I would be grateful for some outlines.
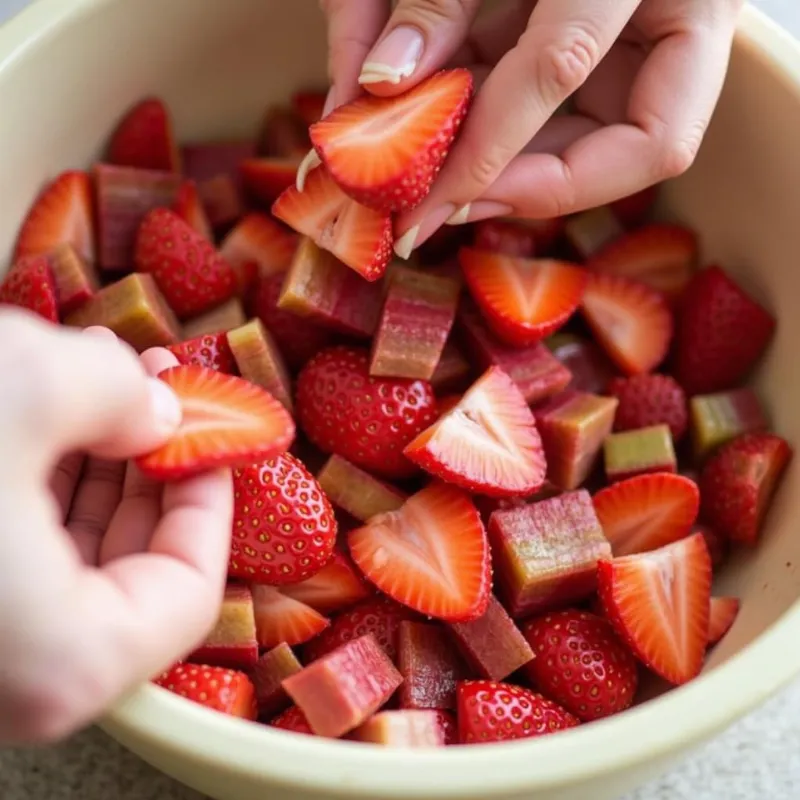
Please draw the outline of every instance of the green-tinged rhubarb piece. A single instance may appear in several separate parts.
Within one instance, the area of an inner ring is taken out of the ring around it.
[[[65,243],[58,246],[47,255],[53,275],[60,315],[68,315],[92,298],[99,289],[99,282],[95,268],[81,256],[71,244]]]
[[[765,430],[768,425],[763,408],[755,392],[748,387],[730,391],[692,397],[689,404],[691,437],[695,457],[701,462],[716,449],[742,434]]]
[[[252,668],[258,659],[258,644],[256,638],[256,627],[252,594],[248,587],[239,585],[229,585],[226,589],[221,608],[216,624],[203,643],[191,656],[191,660],[197,663],[244,669]]]
[[[243,325],[248,321],[240,300],[234,297],[215,308],[185,322],[183,327],[185,339],[195,338],[200,336],[225,332]]]
[[[348,738],[357,741],[392,747],[415,748],[440,747],[446,745],[446,732],[439,713],[434,710],[389,710],[376,714],[352,732]]]
[[[282,681],[301,670],[303,667],[287,643],[283,642],[272,649],[264,653],[258,660],[252,672],[252,679],[255,686],[260,717],[268,718],[285,710],[292,703],[282,686]]]
[[[608,436],[603,444],[606,475],[610,481],[618,481],[641,474],[657,472],[669,472],[673,473],[677,471],[677,461],[670,429],[668,425],[655,425],[650,427],[615,433]]]

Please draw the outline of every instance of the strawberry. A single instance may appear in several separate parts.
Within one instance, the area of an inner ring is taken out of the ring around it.
[[[641,282],[628,278],[602,273],[591,273],[582,300],[582,312],[599,343],[621,370],[628,375],[650,372],[664,360],[673,334],[673,318],[664,296]]]
[[[172,210],[201,236],[210,242],[214,242],[213,232],[195,182],[186,180],[181,184]]]
[[[711,566],[709,554],[702,535],[695,534],[654,551],[598,562],[598,592],[607,618],[623,640],[646,666],[670,683],[681,684],[695,677],[701,671],[707,642],[711,581]]]
[[[243,160],[239,165],[239,173],[245,190],[253,200],[269,206],[287,189],[295,184],[296,176],[300,161],[295,158],[254,158]]]
[[[368,372],[369,354],[366,349],[336,346],[323,350],[310,361],[299,374],[296,387],[296,404],[298,421],[312,443],[327,453],[335,453],[368,471],[387,478],[402,478],[414,473],[414,467],[403,454],[403,448],[437,418],[436,400],[431,385],[427,381],[371,377]]]
[[[689,395],[717,392],[736,387],[746,377],[762,356],[773,336],[776,325],[776,319],[751,297],[718,266],[711,266],[697,274],[688,286],[682,302],[676,333],[674,375]]]
[[[324,167],[317,167],[307,175],[302,192],[295,187],[290,187],[281,194],[272,206],[272,213],[296,231],[310,238],[322,249],[329,251],[341,261],[368,280],[375,280],[383,274],[393,253],[393,231],[391,217],[358,204],[342,192]]]
[[[724,535],[715,529],[703,524],[697,524],[692,527],[691,533],[700,533],[704,538],[709,551],[713,570],[715,571],[726,561],[729,551],[730,542]]]
[[[397,601],[425,615],[451,621],[469,621],[479,618],[486,610],[491,589],[491,568],[488,538],[475,505],[465,492],[447,484],[433,483],[408,499],[400,509],[372,517],[365,526],[348,532],[347,539],[352,558],[364,575],[380,590]]]
[[[683,476],[667,472],[655,472],[632,477],[613,484],[597,492],[593,498],[595,511],[615,556],[621,556],[650,551],[676,541],[688,535],[696,519],[700,501],[700,495],[695,482]]]
[[[123,166],[177,173],[181,171],[180,156],[173,133],[172,124],[168,110],[160,98],[146,98],[130,109],[120,122],[113,134],[108,149],[107,163]]]
[[[92,179],[87,173],[79,171],[68,171],[61,174],[42,191],[30,209],[20,229],[15,248],[14,261],[26,256],[48,253],[60,244],[70,243],[79,255],[91,264],[95,262],[95,241]]]
[[[702,470],[699,483],[701,492],[703,517],[711,526],[733,541],[753,546],[758,538],[778,483],[792,456],[792,448],[783,438],[767,433],[753,433],[740,436],[718,450],[707,462]]]
[[[306,580],[323,568],[331,557],[337,534],[337,526],[332,507],[317,481],[299,460],[286,452],[268,460],[236,469],[233,474],[234,502],[233,532],[228,571],[228,576],[254,582],[279,585]]]
[[[414,463],[434,475],[478,494],[501,497],[533,494],[544,483],[546,468],[544,451],[534,418],[521,392],[511,378],[498,367],[490,367],[476,383],[464,394],[459,403],[407,445],[404,452]]]
[[[52,323],[59,323],[55,281],[49,259],[43,255],[26,257],[17,261],[6,274],[0,284],[0,304],[7,304],[27,309]]]
[[[619,199],[610,204],[610,208],[621,223],[627,227],[633,227],[642,223],[648,215],[658,196],[659,186],[656,184],[631,195]]]
[[[252,589],[257,640],[260,648],[269,649],[278,646],[283,642],[291,646],[302,644],[312,639],[326,629],[330,623],[328,619],[306,604],[283,593],[280,588],[266,585],[252,585]]]
[[[435,709],[431,712],[437,716],[438,723],[443,732],[445,745],[454,745],[459,743],[458,736],[458,729],[456,721],[452,713],[449,711],[441,709]]]
[[[296,733],[314,735],[312,730],[304,714],[298,707],[293,705],[267,723],[271,726]]]
[[[156,450],[136,459],[137,466],[146,475],[157,480],[177,480],[212,468],[248,464],[260,459],[272,458],[288,449],[294,437],[295,427],[291,417],[282,405],[263,389],[240,378],[226,375],[211,369],[197,366],[176,366],[163,371],[158,375],[176,394],[183,408],[183,419],[178,429],[169,441]]]
[[[336,109],[322,120],[310,126],[309,133],[315,149],[335,180],[345,192],[358,202],[385,213],[407,210],[417,205],[426,197],[465,116],[472,96],[473,81],[470,71],[459,68],[434,74],[404,94],[393,97],[362,96]]]
[[[490,219],[477,222],[474,227],[473,247],[478,250],[519,258],[532,258],[537,251],[544,249],[538,245],[535,230],[523,221],[499,219]]]
[[[674,441],[679,441],[686,432],[688,425],[688,411],[686,395],[681,387],[671,376],[659,374],[642,374],[624,378],[614,378],[609,382],[607,393],[618,398],[619,403],[614,420],[614,429],[618,431],[632,430],[662,424],[668,425]]]
[[[168,347],[181,364],[205,367],[227,374],[236,375],[237,371],[236,363],[227,340],[226,333],[222,333],[202,335]]]
[[[574,727],[580,724],[579,720],[565,709],[539,694],[514,685],[484,680],[462,681],[457,688],[457,709],[459,740],[461,744],[477,744],[535,737]]]
[[[709,617],[708,646],[718,643],[724,637],[732,626],[738,614],[740,607],[740,602],[738,598],[732,597],[712,597],[710,601]]]
[[[221,304],[233,295],[236,287],[236,277],[229,263],[216,252],[212,245],[171,210],[164,208],[157,208],[147,214],[139,227],[135,248],[135,263],[137,271],[151,274],[168,303],[178,317],[184,318],[199,314]]]
[[[459,259],[467,286],[494,333],[503,341],[513,346],[524,347],[535,343],[554,332],[564,324],[575,311],[580,303],[589,274],[585,269],[560,261],[545,259],[536,260],[495,254],[470,248],[461,248]]]
[[[212,666],[178,663],[167,670],[153,680],[155,684],[178,695],[215,711],[250,720],[256,720],[257,714],[255,688],[249,677],[242,672],[231,669]]]
[[[535,686],[585,723],[623,711],[632,704],[638,683],[638,666],[634,657],[618,638],[609,622],[600,616],[569,608],[528,621],[521,629],[536,657],[526,665],[525,669]]]
[[[296,113],[302,120],[304,124],[309,126],[321,119],[322,117],[327,94],[326,91],[318,90],[304,90],[293,93],[291,100],[291,106]]]

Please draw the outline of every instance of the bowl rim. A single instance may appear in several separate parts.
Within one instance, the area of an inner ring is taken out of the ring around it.
[[[724,663],[686,685],[623,714],[548,737],[492,745],[409,752],[287,733],[224,716],[188,702],[152,684],[142,685],[116,705],[100,723],[109,734],[160,756],[158,761],[185,760],[258,781],[313,792],[402,799],[409,796],[477,798],[527,792],[594,780],[658,759],[666,760],[719,732],[788,684],[800,671],[800,648],[796,647],[796,633],[800,626],[800,603],[796,603],[752,643]],[[0,75],[68,23],[116,0],[37,0],[0,27]],[[769,66],[776,80],[787,85],[800,103],[800,42],[759,10],[747,5],[740,16],[735,45]],[[623,743],[610,748],[609,742]]]

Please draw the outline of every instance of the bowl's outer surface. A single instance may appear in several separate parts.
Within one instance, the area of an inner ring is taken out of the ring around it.
[[[327,797],[434,798],[535,798],[551,800],[609,800],[664,770],[690,748],[719,732],[800,672],[800,608],[794,603],[800,592],[800,469],[792,468],[788,474],[771,515],[765,540],[753,557],[739,559],[724,575],[716,591],[738,595],[744,603],[734,628],[713,654],[704,675],[693,683],[610,720],[540,740],[493,746],[413,753],[296,736],[222,717],[149,685],[137,691],[107,717],[105,729],[155,766],[218,800],[295,800]],[[175,113],[179,138],[251,136],[268,102],[285,98],[291,89],[325,82],[325,52],[322,22],[317,2],[274,0],[41,0],[0,30],[0,174],[3,188],[0,252],[9,255],[20,219],[43,181],[66,167],[83,167],[98,155],[114,122],[133,101],[152,92],[163,96]],[[796,366],[796,344],[800,337],[800,48],[752,8],[743,15],[724,93],[695,167],[666,191],[664,211],[700,229],[707,262],[716,260],[735,271],[775,311],[780,321],[778,336],[758,380],[778,430],[796,444],[800,441],[800,370]]]

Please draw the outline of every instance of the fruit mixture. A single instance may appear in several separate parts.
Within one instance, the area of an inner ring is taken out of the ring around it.
[[[184,421],[172,441],[137,461],[147,476],[173,481],[216,465],[234,469],[235,514],[225,595],[217,624],[197,650],[154,680],[159,685],[208,708],[296,733],[407,747],[479,744],[548,734],[621,712],[636,701],[639,684],[650,675],[677,686],[697,676],[708,652],[731,628],[739,610],[738,598],[712,594],[712,579],[733,547],[755,547],[792,448],[769,427],[767,410],[746,380],[771,343],[776,319],[731,275],[715,264],[702,270],[698,236],[685,226],[649,221],[655,188],[567,218],[535,221],[493,220],[443,228],[404,265],[393,258],[394,216],[424,199],[468,110],[473,88],[468,71],[442,71],[397,99],[363,97],[320,119],[325,93],[306,90],[268,111],[254,140],[176,143],[169,111],[159,99],[146,99],[126,113],[92,171],[66,171],[42,190],[23,223],[0,301],[29,309],[56,324],[106,326],[138,350],[166,345],[181,363],[161,374],[184,404]]]

